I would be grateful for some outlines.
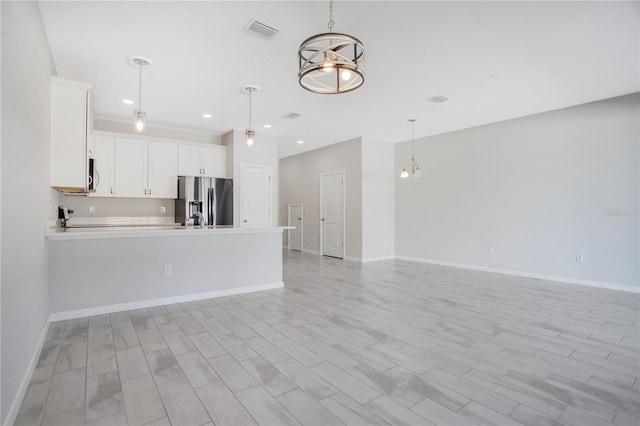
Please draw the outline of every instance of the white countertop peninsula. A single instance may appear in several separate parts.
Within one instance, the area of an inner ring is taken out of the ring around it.
[[[282,270],[282,231],[288,227],[243,228],[233,227],[201,228],[158,225],[154,226],[124,226],[77,228],[50,228],[47,233],[49,243],[51,320],[58,320],[188,301],[283,287]]]

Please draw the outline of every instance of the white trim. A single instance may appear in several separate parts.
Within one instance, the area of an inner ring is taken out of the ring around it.
[[[362,262],[362,260],[361,258],[346,256],[345,257],[344,255],[343,260],[354,262],[358,262],[358,263]]]
[[[369,258],[365,258],[361,259],[361,262],[364,263],[379,261],[386,260],[390,260],[395,258],[395,256],[391,255],[387,256],[385,256]]]
[[[287,231],[287,249],[291,249],[290,244],[291,246],[291,239],[290,234],[292,226],[291,223],[291,207],[299,206],[301,211],[300,216],[301,216],[300,221],[300,234],[301,232],[300,251],[302,252],[304,248],[304,208],[302,203],[294,203],[292,204],[288,204],[287,209],[288,217],[288,221],[287,223],[289,228]]]
[[[321,255],[320,251],[317,251],[309,249],[305,249],[301,252],[305,253],[317,255]]]
[[[237,288],[225,289],[206,292],[146,300],[94,307],[90,308],[60,312],[50,314],[49,318],[49,322],[58,321],[116,312],[164,305],[177,303],[181,303],[204,299],[214,298],[234,295],[280,288],[284,288],[284,284],[281,280],[280,282],[262,284]]]
[[[33,354],[30,362],[24,375],[14,399],[11,404],[3,423],[5,425],[12,425],[14,424],[20,408],[29,386],[41,352],[50,326],[50,319],[45,325],[37,346]]]
[[[323,184],[323,179],[325,176],[329,176],[337,174],[341,174],[342,178],[342,191],[343,195],[342,200],[343,204],[342,221],[343,234],[342,247],[342,258],[345,259],[346,251],[346,193],[345,186],[346,175],[344,170],[338,171],[320,174],[320,218],[322,219],[324,215],[323,206],[324,191]],[[320,220],[320,255],[324,255],[323,250],[323,245],[324,221]]]
[[[567,277],[549,275],[526,272],[474,265],[420,258],[404,256],[395,256],[396,259],[446,266],[489,272],[499,273],[508,275],[524,277],[558,282],[607,289],[636,293],[640,293],[640,288],[619,284],[586,280]]]

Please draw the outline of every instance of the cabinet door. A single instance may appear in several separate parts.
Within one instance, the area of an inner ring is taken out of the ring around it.
[[[114,197],[114,158],[115,138],[111,136],[98,135],[93,138],[94,140],[95,152],[94,150],[95,165],[98,173],[94,196],[99,197]]]
[[[207,147],[202,149],[202,161],[203,175],[210,177],[226,177],[226,149],[222,147]]]
[[[148,142],[143,140],[137,140],[121,138],[117,138],[115,144],[115,195],[118,197],[147,198],[147,174]]]
[[[79,88],[74,88],[58,85],[52,82],[51,86],[50,111],[50,185],[59,188],[75,188],[79,189],[87,187],[87,91]]]
[[[201,148],[188,145],[179,145],[178,164],[178,175],[183,176],[197,176],[201,175],[202,166],[201,163]]]
[[[177,199],[178,153],[178,148],[177,144],[171,143],[149,142],[148,149],[148,190],[147,195],[151,198],[162,198]]]

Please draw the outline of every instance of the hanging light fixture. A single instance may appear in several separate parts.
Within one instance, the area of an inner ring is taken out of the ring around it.
[[[333,0],[330,0],[330,15],[328,24],[329,32],[315,35],[304,41],[298,49],[299,67],[298,77],[300,85],[311,92],[323,94],[334,94],[345,93],[359,88],[364,82],[365,77],[364,68],[364,46],[358,39],[349,35],[333,32],[334,23],[333,18]]]
[[[249,147],[253,145],[254,141],[255,132],[252,128],[252,93],[260,91],[259,87],[252,85],[247,85],[243,87],[243,91],[249,94],[249,124],[247,130],[246,128],[245,133],[247,140],[247,144]]]
[[[414,126],[416,119],[410,119],[412,127],[412,141],[411,139],[412,146],[412,150],[411,163],[404,165],[400,175],[401,178],[409,178],[410,174],[417,178],[422,177],[422,172],[420,168],[419,163],[415,161],[414,150]]]
[[[141,133],[145,131],[146,113],[142,109],[141,101],[142,87],[142,68],[147,67],[151,65],[151,61],[149,59],[141,57],[131,57],[131,63],[139,68],[139,98],[138,96],[139,103],[138,108],[133,111],[133,113],[135,120],[135,128],[137,132]]]

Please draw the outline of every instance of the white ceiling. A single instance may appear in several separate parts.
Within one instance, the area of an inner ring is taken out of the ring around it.
[[[348,33],[363,41],[366,51],[366,80],[362,88],[343,95],[318,95],[303,90],[297,82],[297,50],[303,39],[327,29],[329,1],[135,2],[41,2],[42,15],[58,76],[95,84],[95,116],[120,121],[132,121],[133,106],[122,104],[122,98],[137,99],[138,71],[128,61],[133,54],[150,58],[154,65],[143,73],[143,105],[150,126],[175,128],[221,135],[233,128],[244,129],[248,123],[248,96],[241,91],[242,86],[253,83],[262,89],[254,98],[253,126],[259,133],[277,135],[281,157],[361,136],[389,142],[405,141],[412,136],[408,119],[416,117],[416,138],[542,112],[639,91],[639,2],[503,2],[337,1],[334,5],[335,31]],[[263,40],[243,30],[253,17],[283,30],[272,40]],[[427,99],[440,93],[452,99],[445,104],[431,104]],[[294,121],[283,117],[292,111],[303,115]],[[203,119],[202,113],[212,113],[213,119]],[[262,129],[264,123],[273,124],[271,129]]]

